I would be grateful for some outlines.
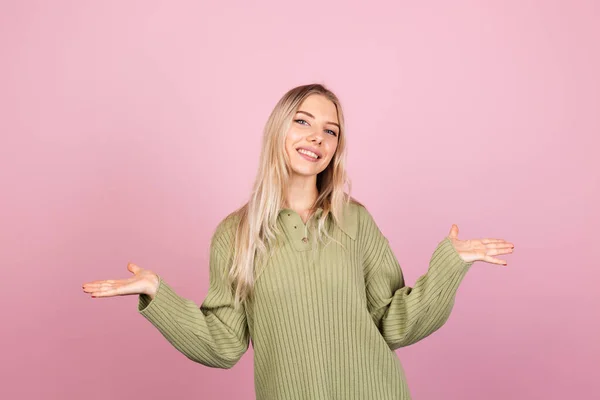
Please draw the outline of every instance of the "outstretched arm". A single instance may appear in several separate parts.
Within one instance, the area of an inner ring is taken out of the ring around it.
[[[221,253],[222,243],[216,243],[221,239],[216,233],[211,242],[209,277],[210,284],[207,296],[200,307],[190,300],[178,296],[170,286],[159,276],[160,282],[155,296],[152,300],[146,293],[139,296],[138,311],[155,326],[174,347],[190,359],[206,366],[225,369],[233,367],[248,349],[250,336],[244,309],[235,310],[233,306],[234,301],[233,292],[225,280],[226,259]]]
[[[361,214],[361,236],[366,287],[367,305],[374,322],[392,350],[412,344],[430,335],[442,326],[448,318],[453,307],[455,298],[459,285],[473,263],[464,261],[459,255],[448,238],[441,241],[435,250],[430,261],[428,272],[419,278],[413,287],[406,286],[400,266],[386,238],[381,232],[366,209],[363,209]]]

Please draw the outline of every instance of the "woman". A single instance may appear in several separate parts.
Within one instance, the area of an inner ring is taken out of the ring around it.
[[[254,352],[256,399],[411,399],[403,370],[394,350],[421,340],[440,328],[449,317],[459,284],[473,263],[478,260],[506,265],[504,261],[491,256],[512,253],[513,245],[501,239],[459,240],[456,224],[434,250],[427,274],[420,277],[412,288],[405,285],[400,266],[386,239],[365,207],[344,192],[347,181],[345,167],[346,144],[344,119],[339,99],[322,85],[313,84],[294,88],[284,95],[273,110],[265,126],[259,171],[249,201],[219,223],[211,239],[209,269],[209,291],[201,306],[177,295],[161,276],[130,263],[127,268],[135,275],[129,279],[91,282],[83,285],[84,291],[98,297],[139,294],[138,311],[154,325],[175,348],[192,360],[210,367],[232,368],[252,343]]]

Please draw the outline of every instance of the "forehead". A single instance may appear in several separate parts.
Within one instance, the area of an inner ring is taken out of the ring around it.
[[[312,94],[305,99],[299,106],[298,111],[305,111],[310,113],[317,118],[321,118],[326,119],[333,122],[338,122],[337,114],[337,110],[335,104],[324,96],[319,94]]]

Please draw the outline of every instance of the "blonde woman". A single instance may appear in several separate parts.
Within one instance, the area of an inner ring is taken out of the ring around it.
[[[420,277],[412,288],[405,285],[401,268],[387,240],[366,208],[344,191],[345,184],[350,185],[345,169],[346,137],[343,112],[338,98],[323,85],[313,84],[293,88],[280,99],[266,123],[258,173],[248,203],[219,222],[211,239],[208,294],[200,307],[175,293],[162,276],[130,263],[127,268],[133,275],[130,279],[98,281],[83,284],[83,291],[97,297],[139,294],[138,311],[154,325],[174,347],[190,359],[206,366],[218,368],[232,368],[253,342],[256,398],[260,400],[290,399],[362,399],[385,400],[411,399],[404,372],[394,350],[415,343],[439,329],[449,317],[459,285],[475,260],[507,265],[493,256],[512,253],[514,245],[502,239],[458,240],[458,228],[455,224],[433,252],[427,273]]]

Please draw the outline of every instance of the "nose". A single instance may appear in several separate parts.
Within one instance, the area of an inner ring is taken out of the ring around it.
[[[322,132],[318,130],[314,130],[310,136],[308,137],[309,141],[319,143],[319,144],[323,141]]]

